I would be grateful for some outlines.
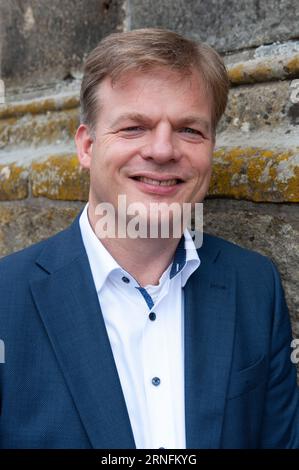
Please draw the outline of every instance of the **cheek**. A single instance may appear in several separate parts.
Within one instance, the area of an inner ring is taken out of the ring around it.
[[[138,147],[135,142],[127,141],[123,139],[120,141],[115,141],[108,147],[102,153],[102,159],[106,168],[110,168],[114,170],[120,169],[129,163],[130,163],[134,155],[138,155]]]
[[[94,173],[98,178],[104,178],[105,175],[111,172],[111,168],[112,169],[115,162],[115,158],[113,158],[114,153],[107,148],[103,146],[96,148],[96,149],[92,156],[91,166],[90,171]]]
[[[200,157],[193,168],[195,172],[199,178],[203,178],[210,175],[212,170],[212,162],[211,158],[207,156],[208,157]]]

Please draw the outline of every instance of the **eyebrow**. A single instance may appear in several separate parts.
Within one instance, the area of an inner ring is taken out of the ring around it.
[[[211,132],[211,123],[206,119],[196,115],[190,115],[185,117],[177,119],[176,126],[179,127],[185,127],[189,125],[198,125],[204,128],[206,132]],[[152,120],[147,116],[141,113],[132,113],[128,112],[130,113],[125,113],[117,117],[115,121],[111,122],[112,126],[117,126],[122,122],[127,120],[134,121],[145,124],[151,124]]]
[[[133,121],[137,121],[143,123],[147,123],[145,124],[151,123],[151,121],[147,116],[140,113],[132,113],[128,112],[130,113],[125,113],[117,117],[111,124],[112,126],[116,126],[120,124],[122,122],[128,120]]]

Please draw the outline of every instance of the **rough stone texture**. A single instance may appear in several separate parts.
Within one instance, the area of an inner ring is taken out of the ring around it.
[[[299,146],[297,151],[285,150],[277,151],[252,147],[253,148],[221,148],[215,151],[213,163],[213,173],[210,187],[209,194],[215,196],[230,197],[260,202],[262,201],[277,202],[299,202]]]
[[[99,41],[107,33],[114,31],[122,25],[123,17],[122,2],[117,0],[51,0],[5,0],[0,3],[0,17],[1,27],[0,42],[1,58],[0,74],[8,86],[36,84],[69,78],[75,75],[77,70],[81,68],[83,58]]]
[[[50,156],[45,162],[33,162],[31,169],[31,175],[32,195],[36,197],[39,196],[45,196],[50,199],[67,200],[75,201],[76,200],[82,201],[87,200],[89,188],[89,173],[83,170],[79,167],[77,155],[75,153],[70,155],[58,155]]]
[[[74,135],[79,123],[79,83],[73,83],[65,87],[61,84],[46,90],[46,95],[40,96],[41,90],[34,95],[28,94],[10,96],[5,105],[0,106],[0,160],[6,160],[7,152],[13,149],[25,149],[27,147],[35,148],[43,146],[55,145],[68,142],[73,142]]]
[[[269,58],[264,58],[252,60],[245,62],[238,63],[228,67],[229,78],[232,84],[241,84],[248,83],[263,82],[278,79],[282,79],[288,77],[292,78],[297,76],[299,71],[299,54],[297,53],[290,57],[286,56]]]
[[[225,200],[208,199],[204,204],[204,230],[210,233],[234,242],[249,249],[255,250],[271,258],[277,266],[281,274],[292,319],[294,336],[299,338],[299,295],[298,286],[299,278],[298,274],[299,256],[299,216],[298,205],[291,205],[258,204]]]
[[[19,250],[48,237],[67,227],[73,220],[83,206],[81,203],[54,203],[41,199],[21,201],[12,203],[10,202],[0,204],[0,257]]]
[[[7,165],[0,165],[0,201],[10,200],[25,199],[28,195],[28,171],[22,167],[15,164]]]
[[[219,0],[191,0],[187,2],[183,0],[164,0],[155,3],[154,9],[152,3],[147,0],[130,0],[130,25],[131,29],[142,27],[165,27],[188,35],[193,38],[207,42],[221,51],[230,51],[298,37],[299,33],[299,4],[297,0],[273,0],[266,2],[258,0],[229,0],[225,1]]]
[[[12,117],[7,119],[0,119],[0,149],[7,146],[30,145],[38,146],[43,144],[58,143],[73,138],[79,123],[79,114],[78,109],[73,109],[57,112],[46,111],[48,113],[35,115],[27,114],[19,118]]]
[[[276,57],[280,60],[283,59],[287,59],[299,53],[299,41],[295,39],[291,39],[284,42],[274,42],[270,44],[263,44],[256,48],[244,49],[230,52],[232,53],[225,54],[224,59],[225,63],[230,67],[235,64],[244,63],[256,59],[261,59],[265,60],[269,59]]]
[[[299,103],[294,103],[293,95],[295,91],[294,81],[281,81],[275,82],[235,87],[230,90],[228,103],[225,114],[218,125],[217,133],[240,131],[247,134],[254,131],[260,131],[258,132],[268,131],[274,126],[278,126],[283,127],[287,131],[293,127],[299,125]],[[299,135],[297,130],[298,144],[299,146]],[[286,134],[285,138],[287,142],[288,137]]]
[[[30,97],[25,93],[19,100],[15,102],[11,99],[6,103],[0,107],[0,119],[5,119],[13,117],[20,117],[27,114],[34,115],[47,113],[53,111],[67,110],[70,109],[77,108],[79,104],[79,88],[70,93],[64,92],[66,93],[61,92],[51,96],[51,90],[46,90],[50,95],[45,97],[35,96]]]

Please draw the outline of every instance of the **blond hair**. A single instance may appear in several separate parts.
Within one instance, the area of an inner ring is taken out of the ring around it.
[[[204,84],[212,99],[212,126],[214,131],[226,107],[229,85],[228,75],[223,61],[217,52],[205,43],[199,43],[186,38],[172,31],[158,28],[148,28],[119,33],[113,33],[103,39],[89,54],[85,62],[80,97],[81,111],[80,120],[94,132],[99,105],[97,97],[98,88],[103,79],[109,76],[113,83],[124,73],[135,69],[141,71],[149,71],[154,68],[163,66],[177,72],[183,76],[191,74],[193,69],[199,72]]]

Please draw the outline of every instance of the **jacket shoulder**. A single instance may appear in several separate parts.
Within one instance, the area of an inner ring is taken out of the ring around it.
[[[275,280],[280,282],[280,276],[276,266],[270,258],[256,251],[245,248],[225,239],[208,234],[204,234],[202,249],[204,251],[199,250],[199,256],[203,255],[208,256],[211,260],[215,260],[215,257],[224,267],[227,266],[234,268],[238,275],[239,280],[243,279],[245,283],[250,282],[254,285],[260,281],[264,286],[267,285],[271,291]]]
[[[272,261],[266,256],[256,251],[246,248],[227,240],[217,236],[212,235],[205,233],[203,239],[203,250],[211,253],[212,252],[218,251],[223,261],[227,261],[230,264],[239,264],[244,262],[253,263],[265,263],[267,264]]]

